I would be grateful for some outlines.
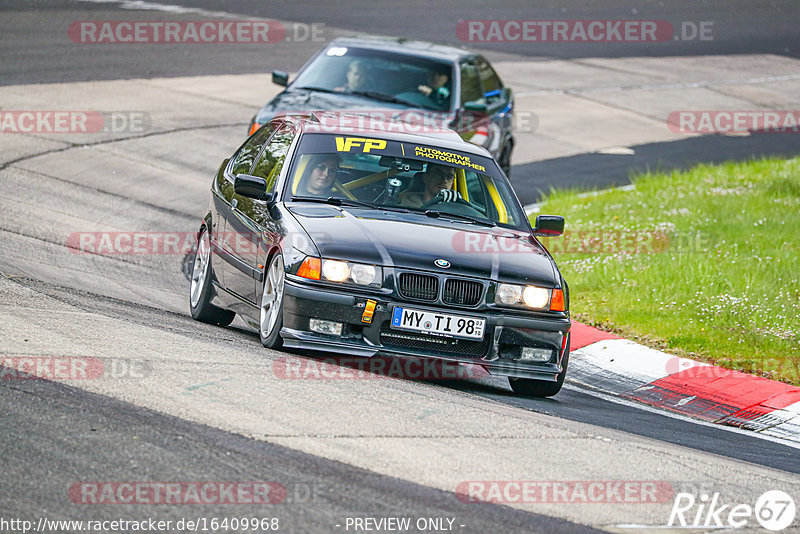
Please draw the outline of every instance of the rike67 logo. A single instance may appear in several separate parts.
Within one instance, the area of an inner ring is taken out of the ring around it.
[[[761,527],[771,531],[780,531],[791,525],[794,520],[796,512],[795,503],[791,496],[781,490],[770,490],[761,495],[756,501],[754,506],[744,503],[724,503],[720,498],[720,494],[715,492],[713,495],[703,494],[698,499],[692,493],[677,493],[668,523],[668,527],[682,527],[741,528],[749,524],[754,517]]]

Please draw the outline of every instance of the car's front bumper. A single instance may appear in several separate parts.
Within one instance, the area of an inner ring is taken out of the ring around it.
[[[444,308],[417,303],[395,301],[391,298],[359,296],[349,292],[326,287],[313,287],[287,279],[285,285],[283,326],[281,333],[285,346],[366,357],[379,356],[392,356],[432,358],[443,361],[480,365],[492,374],[515,377],[554,381],[560,372],[565,343],[570,327],[570,319],[566,316],[557,318],[525,316],[512,310],[475,310],[452,307]],[[435,312],[486,318],[486,328],[483,341],[470,341],[439,338],[404,331],[392,330],[389,326],[393,309],[396,305]],[[516,359],[522,346],[550,349],[554,352],[549,362],[529,362]],[[326,335],[310,331],[308,321],[313,318],[342,323],[343,331],[341,336]],[[377,304],[371,323],[361,321],[367,298],[376,300]]]

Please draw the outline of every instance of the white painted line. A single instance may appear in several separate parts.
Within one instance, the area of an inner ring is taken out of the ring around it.
[[[670,531],[671,532],[678,530],[690,530],[693,532],[709,532],[715,530],[727,529],[730,527],[724,526],[703,526],[699,527],[694,525],[680,526],[637,524],[615,524],[610,526],[617,528],[626,529],[649,530],[657,530],[661,529]]]
[[[602,149],[597,150],[596,153],[602,154],[615,155],[635,155],[635,150],[628,147],[620,146],[616,147],[610,147]]]
[[[538,203],[532,203],[534,204],[530,204],[523,207],[526,214],[529,218],[532,214],[539,213],[540,209],[540,204]]]
[[[572,94],[617,92],[637,90],[654,90],[677,89],[711,87],[717,86],[761,84],[786,81],[800,80],[800,75],[796,74],[758,77],[738,79],[716,80],[653,84],[647,84],[624,86],[608,86],[566,89],[548,89],[520,92],[516,93],[517,98],[547,94]]]
[[[627,185],[611,188],[603,189],[581,193],[577,195],[577,198],[584,198],[592,196],[596,196],[607,191],[612,191],[616,190],[625,191],[632,191],[636,189],[635,184],[627,184]],[[523,208],[527,216],[530,216],[531,214],[540,212],[541,203],[533,203],[523,206]]]
[[[77,1],[97,4],[117,4],[121,9],[151,11],[157,11],[178,14],[191,13],[203,16],[222,18],[249,19],[253,19],[258,17],[248,16],[220,11],[215,11],[198,8],[192,8],[170,4],[165,4],[140,0],[79,0]]]

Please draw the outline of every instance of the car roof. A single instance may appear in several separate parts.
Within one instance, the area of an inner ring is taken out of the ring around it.
[[[382,121],[357,112],[340,112],[324,111],[305,114],[290,114],[281,116],[280,119],[297,124],[303,133],[343,133],[359,135],[370,135],[389,140],[405,142],[430,144],[434,141],[437,146],[485,157],[492,158],[491,154],[483,147],[463,140],[454,130],[445,129],[429,132],[397,132],[399,121]],[[337,122],[342,125],[343,132],[336,132],[336,126]],[[325,120],[325,128],[314,128]],[[365,116],[371,120],[364,122]],[[358,124],[357,129],[352,126]]]
[[[433,59],[455,62],[462,58],[475,56],[476,54],[465,49],[451,46],[396,37],[341,37],[333,40],[328,47],[335,46],[348,46],[403,53]]]

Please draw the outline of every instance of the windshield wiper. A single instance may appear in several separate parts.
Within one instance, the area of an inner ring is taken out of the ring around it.
[[[332,93],[340,93],[340,91],[335,91],[335,90],[323,87],[311,86],[305,86],[301,87],[293,88],[293,89],[313,91],[317,92]]]
[[[487,219],[481,219],[461,214],[445,211],[431,210],[429,209],[424,212],[426,216],[433,218],[438,218],[442,217],[462,220],[489,227],[496,227],[497,225],[495,222]]]
[[[305,201],[326,203],[338,206],[344,205],[361,206],[373,208],[376,206],[370,203],[339,197],[330,196],[330,197],[293,196],[291,201]]]
[[[372,203],[340,197],[333,197],[333,196],[325,198],[321,197],[296,196],[291,199],[294,201],[305,201],[325,203],[338,206],[353,206],[392,211],[396,211],[404,213],[408,213],[407,209],[400,207],[377,205]]]
[[[422,107],[433,110],[434,108],[427,107],[411,101],[403,99],[391,94],[377,91],[350,91],[349,94],[365,97],[380,101],[399,104],[411,107]]]

